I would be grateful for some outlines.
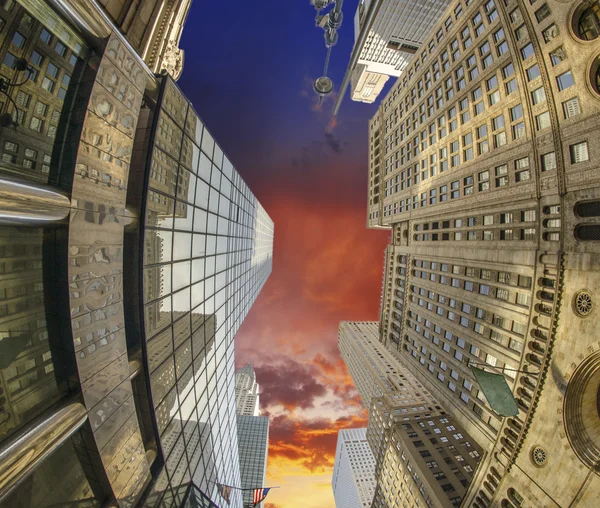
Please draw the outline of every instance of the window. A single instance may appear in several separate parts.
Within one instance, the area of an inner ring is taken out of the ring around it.
[[[44,43],[49,44],[52,39],[52,36],[45,28],[41,30],[40,38]]]
[[[15,101],[17,105],[22,107],[27,108],[31,99],[31,95],[21,90],[18,93]]]
[[[496,183],[496,187],[499,187],[508,185],[508,174],[507,165],[505,164],[495,168]]]
[[[17,57],[11,53],[10,52],[6,52],[5,56],[2,63],[8,67],[14,69],[16,65],[16,63]]]
[[[510,80],[505,84],[506,94],[509,95],[516,91],[518,89],[518,85],[516,79],[514,78]]]
[[[24,36],[20,33],[18,32],[19,31],[15,32],[11,41],[11,45],[12,45],[20,49],[24,47],[26,40]]]
[[[41,132],[43,125],[43,121],[40,119],[36,117],[32,117],[30,124],[30,129],[31,129],[37,132]]]
[[[588,146],[587,142],[583,142],[575,144],[569,146],[570,154],[571,164],[575,164],[587,161],[589,160]]]
[[[535,116],[537,129],[540,130],[550,127],[550,116],[548,111],[545,112]]]
[[[546,29],[542,31],[543,38],[546,44],[547,43],[548,43],[553,39],[558,36],[558,31],[557,26],[553,24],[549,25]]]
[[[514,75],[514,67],[512,63],[510,64],[509,64],[502,69],[502,73],[505,80],[506,79]]]
[[[33,51],[29,59],[30,63],[35,66],[40,67],[42,63],[43,59],[43,56],[39,53],[37,51]]]
[[[546,101],[546,96],[545,91],[543,87],[540,87],[531,92],[532,100],[534,105],[540,104],[542,102]]]
[[[585,9],[578,11],[579,16],[577,20],[575,31],[579,38],[590,41],[598,38],[600,34],[600,3],[597,1],[593,2],[589,2]]]
[[[567,119],[579,115],[581,111],[579,102],[578,97],[575,97],[569,100],[562,103],[564,117]]]
[[[47,77],[44,77],[44,78],[41,85],[43,89],[44,89],[49,92],[52,93],[54,89],[55,83]]]
[[[539,24],[541,22],[549,16],[551,12],[547,4],[543,4],[535,13],[536,18]]]
[[[527,60],[529,58],[534,55],[534,50],[533,45],[530,43],[522,48],[521,49],[521,55],[523,60]]]
[[[563,73],[556,77],[557,84],[560,91],[562,91],[574,85],[574,80],[571,72],[570,70],[564,73]]]
[[[59,41],[58,41],[55,46],[55,52],[62,57],[64,57],[66,53],[67,50],[65,46]]]
[[[566,59],[566,53],[563,47],[562,46],[550,52],[550,57],[552,65],[553,66],[555,66],[559,64]]]
[[[528,82],[529,81],[531,81],[540,76],[540,73],[539,66],[536,64],[527,69]]]
[[[525,136],[525,126],[523,122],[520,122],[520,123],[513,125],[512,129],[513,139],[520,139],[520,138]]]
[[[519,104],[510,109],[510,111],[511,121],[515,121],[521,118],[522,118],[523,114],[522,106]]]

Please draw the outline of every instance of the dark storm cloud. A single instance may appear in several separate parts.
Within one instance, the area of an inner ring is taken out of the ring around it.
[[[262,387],[261,402],[267,408],[274,405],[281,405],[290,410],[297,408],[307,409],[313,407],[315,398],[325,395],[327,391],[325,386],[317,381],[314,376],[314,368],[287,358],[278,364],[264,365],[255,367],[256,375]]]

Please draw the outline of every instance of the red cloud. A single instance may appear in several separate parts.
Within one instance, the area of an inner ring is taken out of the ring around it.
[[[313,473],[317,471],[321,472],[333,466],[338,430],[366,426],[367,422],[366,417],[356,416],[341,417],[335,420],[326,419],[298,420],[293,419],[286,415],[280,415],[270,419],[269,442],[269,459],[274,461],[283,458],[297,462]]]

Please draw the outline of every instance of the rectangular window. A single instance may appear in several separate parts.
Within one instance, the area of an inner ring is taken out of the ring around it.
[[[562,91],[574,85],[574,79],[570,70],[564,73],[563,73],[556,77],[557,84],[560,91]]]
[[[520,50],[521,54],[523,60],[527,60],[529,58],[534,55],[534,49],[532,43],[529,43]]]
[[[513,139],[517,140],[525,136],[525,126],[524,122],[520,122],[512,126],[512,129]]]
[[[581,113],[580,104],[577,96],[569,100],[562,103],[564,117],[567,119],[578,115]]]
[[[543,4],[535,13],[536,18],[539,24],[541,22],[549,16],[551,12],[547,4]]]
[[[555,66],[559,64],[566,59],[566,53],[563,47],[562,46],[550,52],[550,57],[552,65],[553,66]]]
[[[52,36],[45,28],[41,30],[40,39],[47,44],[49,44],[52,39]]]
[[[526,72],[527,73],[528,81],[532,81],[538,77],[540,76],[540,71],[539,66],[536,64],[527,69]]]
[[[532,100],[534,105],[540,104],[542,102],[546,101],[546,96],[545,91],[543,87],[540,87],[531,92],[531,94]]]
[[[536,118],[536,125],[538,130],[541,130],[550,127],[550,116],[548,111],[547,111],[535,116]]]
[[[571,164],[581,163],[589,160],[588,146],[587,142],[583,142],[575,144],[569,146],[570,154]]]
[[[556,163],[556,156],[555,152],[551,152],[549,153],[541,155],[542,171],[548,171],[555,170],[557,166]]]
[[[513,78],[505,84],[506,94],[509,95],[516,91],[518,89],[518,85],[516,80],[517,79]]]
[[[509,109],[510,113],[511,121],[515,121],[523,117],[523,110],[521,104],[519,104]]]

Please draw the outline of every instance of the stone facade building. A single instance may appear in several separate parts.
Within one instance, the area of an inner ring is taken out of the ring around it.
[[[424,502],[426,506],[439,507],[460,505],[481,456],[481,449],[474,440],[445,410],[416,377],[412,374],[379,342],[378,322],[341,322],[339,330],[339,345],[342,356],[369,412],[369,422],[366,435],[375,463],[375,488],[372,506],[379,508],[410,505]]]
[[[183,68],[184,58],[184,52],[178,47],[183,29],[191,4],[191,0],[98,0],[99,4],[103,6],[106,12],[116,26],[124,35],[135,50],[144,60],[153,72],[157,73],[168,72],[176,81],[180,76]]]
[[[595,506],[600,488],[597,466],[600,455],[600,421],[596,404],[600,377],[600,348],[596,322],[600,280],[600,146],[596,141],[600,132],[600,8],[598,2],[489,0],[485,1],[453,1],[370,121],[368,227],[391,229],[392,241],[387,250],[380,329],[382,342],[465,429],[485,452],[465,499],[464,506]],[[469,366],[476,364],[504,374],[518,402],[519,415],[503,419],[494,412],[476,384]]]

